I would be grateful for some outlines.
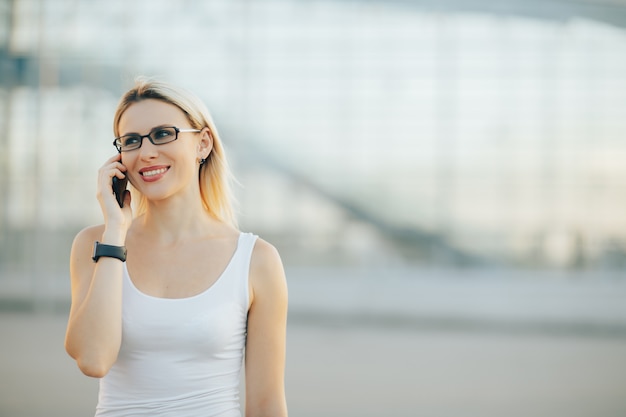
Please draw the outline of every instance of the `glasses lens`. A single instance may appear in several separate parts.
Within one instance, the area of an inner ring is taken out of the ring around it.
[[[165,127],[156,129],[150,133],[150,137],[154,144],[158,145],[168,143],[176,139],[177,135],[176,129],[172,127]]]
[[[131,134],[132,135],[126,135],[119,138],[119,145],[122,151],[127,151],[139,148],[142,140],[140,136]]]
[[[152,143],[156,145],[162,145],[173,141],[177,139],[177,130],[173,127],[161,127],[163,128],[158,128],[152,131],[149,136]],[[148,136],[141,136],[137,134],[129,134],[116,139],[114,143],[118,150],[123,152],[137,149],[141,147],[143,138]]]

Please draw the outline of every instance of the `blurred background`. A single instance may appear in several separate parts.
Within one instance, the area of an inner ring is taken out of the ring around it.
[[[138,75],[156,76],[190,89],[208,103],[236,175],[241,229],[259,234],[280,249],[290,286],[290,320],[287,386],[292,415],[299,416],[562,416],[626,416],[626,104],[626,0],[217,0],[207,1],[125,0],[0,0],[0,335],[2,348],[0,414],[10,416],[90,415],[95,404],[95,382],[79,375],[62,351],[63,328],[69,306],[68,255],[73,236],[85,226],[102,221],[95,195],[96,170],[113,153],[112,118],[118,99]]]

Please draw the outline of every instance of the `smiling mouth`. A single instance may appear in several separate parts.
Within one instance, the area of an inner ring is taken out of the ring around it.
[[[140,173],[143,177],[147,177],[146,178],[155,176],[160,175],[164,173],[170,168],[167,167],[163,167],[165,168],[162,168],[146,171]]]

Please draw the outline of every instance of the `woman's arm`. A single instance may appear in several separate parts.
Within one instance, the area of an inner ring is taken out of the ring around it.
[[[246,347],[245,371],[246,377],[246,417],[287,417],[287,410],[284,383],[287,307],[287,289],[285,276],[280,256],[274,247],[259,238],[253,252],[250,270],[251,304],[248,316],[248,333]]]
[[[72,300],[65,342],[66,351],[74,358],[82,372],[89,376],[100,378],[104,376],[116,360],[121,342],[122,284],[122,273],[123,263],[118,259],[103,257],[95,264],[92,259],[93,243],[97,241],[113,245],[124,245],[123,239],[103,232],[103,227],[93,227],[81,231],[76,237],[73,244],[70,259],[71,294]]]
[[[122,311],[122,284],[123,262],[115,258],[101,257],[96,264],[92,259],[93,246],[95,241],[114,246],[124,246],[128,229],[132,221],[129,192],[125,194],[124,208],[121,209],[112,193],[111,182],[113,177],[123,178],[126,169],[121,163],[121,158],[119,154],[109,158],[99,171],[97,197],[104,215],[105,225],[85,229],[78,233],[73,243],[70,258],[71,293],[72,301],[66,334],[65,347],[70,356],[74,358],[82,372],[89,376],[101,377],[106,374],[117,358],[121,343]]]

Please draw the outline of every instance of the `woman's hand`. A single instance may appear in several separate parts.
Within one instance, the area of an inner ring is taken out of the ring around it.
[[[98,180],[97,197],[101,207],[104,216],[105,228],[105,233],[108,231],[117,234],[121,233],[124,238],[132,220],[132,216],[130,191],[126,190],[124,196],[124,207],[120,208],[112,189],[112,182],[113,176],[123,180],[127,169],[121,162],[121,154],[117,154],[109,159],[108,159],[98,172]]]

